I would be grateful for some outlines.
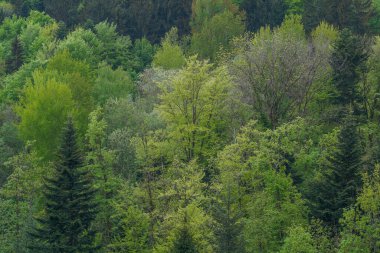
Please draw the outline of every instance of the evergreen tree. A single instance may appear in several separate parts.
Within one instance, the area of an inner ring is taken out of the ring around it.
[[[180,229],[179,234],[174,244],[173,248],[172,253],[195,253],[199,252],[197,250],[191,234],[188,227],[187,221],[187,217],[185,215],[184,226]]]
[[[241,4],[241,8],[246,12],[246,16],[247,28],[251,31],[255,31],[259,29],[264,26],[269,25],[273,27],[277,26],[281,24],[285,17],[286,11],[286,5],[284,0],[243,0]]]
[[[219,225],[216,231],[216,235],[218,239],[218,252],[230,253],[237,252],[244,252],[244,244],[243,239],[241,235],[243,230],[241,219],[243,217],[243,213],[239,210],[234,210],[234,204],[238,201],[235,196],[231,193],[231,187],[232,186],[228,185],[224,187],[227,188],[225,193],[221,196],[221,201],[215,205],[214,218],[219,224]]]
[[[361,156],[362,156],[356,124],[352,117],[353,116],[348,116],[345,121],[338,137],[338,142],[336,150],[329,159],[329,167],[325,172],[321,182],[316,188],[317,192],[316,203],[316,207],[314,210],[314,215],[333,227],[336,233],[338,226],[339,219],[342,217],[343,210],[355,203],[356,196],[361,186],[360,167],[361,169]]]
[[[360,80],[362,71],[364,73],[364,65],[368,57],[364,42],[357,36],[352,34],[350,30],[344,28],[334,46],[334,51],[331,57],[331,64],[333,71],[333,83],[336,89],[337,93],[335,96],[335,103],[346,109],[353,110],[356,114],[360,108],[360,104],[361,100],[357,85]]]
[[[23,48],[20,41],[18,37],[15,37],[15,38],[12,43],[12,49],[10,57],[6,60],[6,72],[9,74],[14,72],[18,70],[23,64]]]
[[[83,5],[82,1],[76,0],[62,0],[58,1],[54,0],[42,0],[42,3],[44,7],[44,9],[48,15],[59,21],[63,21],[67,27],[71,28],[75,26],[80,21],[82,17],[80,12],[83,10]]]
[[[329,23],[342,29],[348,28],[357,33],[362,34],[370,32],[369,22],[374,15],[375,12],[372,0],[308,0],[304,2],[304,22],[306,30],[310,31],[317,26],[318,26],[321,21],[326,21]]]
[[[93,202],[95,192],[92,188],[92,182],[87,171],[82,168],[82,158],[76,142],[76,134],[71,118],[64,129],[62,142],[55,167],[54,176],[46,180],[44,194],[46,201],[44,216],[36,219],[38,224],[35,229],[31,234],[36,238],[36,242],[31,247],[34,251],[61,253],[94,252],[96,249],[94,241],[94,234],[91,230],[91,224],[97,213],[97,205]]]

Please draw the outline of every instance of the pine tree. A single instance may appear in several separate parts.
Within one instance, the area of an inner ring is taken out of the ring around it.
[[[6,72],[9,74],[14,72],[18,70],[23,64],[23,48],[19,39],[17,37],[13,40],[12,45],[12,49],[10,57],[6,60]]]
[[[337,231],[339,219],[342,217],[343,210],[355,203],[356,197],[361,185],[360,171],[361,165],[361,156],[362,156],[356,124],[352,116],[348,116],[345,121],[338,137],[338,143],[337,148],[333,154],[329,159],[329,167],[325,172],[321,182],[316,188],[317,192],[316,203],[316,207],[314,210],[314,215],[334,228],[335,232]]]
[[[96,248],[94,242],[94,234],[91,230],[91,224],[97,213],[97,205],[93,202],[95,192],[92,188],[92,182],[87,171],[82,168],[82,158],[76,142],[76,133],[72,121],[69,120],[64,130],[62,142],[55,167],[54,176],[46,180],[44,194],[46,201],[44,216],[36,219],[37,225],[31,235],[36,238],[36,243],[31,246],[33,252],[38,251],[46,253],[61,253],[94,252]]]
[[[356,114],[360,108],[361,97],[360,96],[357,85],[361,77],[361,73],[365,70],[364,65],[368,57],[365,46],[362,40],[348,29],[344,29],[340,35],[334,46],[334,50],[331,57],[331,64],[333,71],[333,83],[336,89],[337,93],[335,97],[335,103],[342,106],[346,110],[353,110]]]

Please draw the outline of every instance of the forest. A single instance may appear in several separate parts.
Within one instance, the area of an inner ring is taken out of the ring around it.
[[[380,253],[380,0],[0,0],[0,253],[282,253]]]

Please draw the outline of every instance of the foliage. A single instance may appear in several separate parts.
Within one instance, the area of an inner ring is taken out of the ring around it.
[[[33,145],[41,156],[47,159],[51,159],[54,155],[60,140],[59,134],[60,135],[62,127],[66,121],[68,116],[72,116],[76,119],[77,116],[71,91],[67,86],[54,80],[43,81],[39,73],[35,73],[36,85],[29,85],[25,88],[24,95],[16,109],[17,113],[21,119],[21,121],[18,126],[20,134],[24,141],[36,141]],[[53,118],[55,120],[49,120]]]
[[[105,104],[107,100],[121,98],[131,96],[135,93],[135,88],[129,73],[125,71],[120,68],[114,70],[109,66],[104,64],[98,67],[96,79],[94,82],[94,93],[93,95],[96,102],[101,105]]]
[[[313,253],[317,252],[313,245],[313,241],[311,236],[310,233],[303,228],[301,227],[294,227],[290,229],[288,237],[285,239],[284,244],[280,252],[283,253],[295,253],[297,252],[302,253],[300,252],[307,253]]]
[[[378,196],[380,151],[379,103],[380,77],[379,0],[127,0],[61,0],[0,0],[0,216],[0,251],[6,253],[53,252],[201,252],[322,252],[379,252]]]
[[[316,203],[317,207],[314,210],[314,215],[329,224],[334,228],[337,229],[339,221],[345,208],[349,208],[355,201],[356,196],[361,186],[360,174],[362,161],[361,160],[362,153],[356,124],[353,118],[347,117],[338,137],[338,142],[336,151],[332,153],[331,157],[329,158],[327,168],[323,171],[324,176],[323,180],[317,187],[318,194],[316,198]]]
[[[6,64],[6,72],[8,73],[12,73],[18,70],[23,64],[23,51],[22,46],[18,38],[16,37],[12,43],[12,55],[7,59]]]
[[[336,103],[341,104],[347,110],[352,110],[356,113],[361,110],[357,106],[361,104],[362,99],[358,90],[357,84],[360,79],[360,75],[366,70],[364,65],[368,57],[365,46],[360,40],[360,38],[352,34],[349,30],[346,29],[341,32],[339,37],[334,45],[334,52],[332,53],[331,64],[333,71],[332,80],[337,91],[336,99]]]
[[[364,184],[362,192],[358,196],[355,206],[345,211],[341,223],[343,227],[342,240],[340,244],[339,252],[376,252],[379,247],[379,222],[376,218],[379,214],[379,197],[380,183],[379,166],[376,167],[372,175],[366,174],[363,178]]]
[[[290,1],[272,0],[267,1],[259,0],[243,0],[241,4],[242,9],[244,10],[247,16],[247,28],[251,31],[256,31],[263,27],[267,25],[273,27],[280,25],[285,17],[286,11],[286,2]]]
[[[244,27],[241,16],[233,14],[233,13],[227,10],[222,13],[217,14],[208,20],[205,21],[202,25],[199,32],[194,33],[192,39],[192,51],[198,53],[200,57],[207,59],[215,60],[217,56],[218,51],[222,49],[226,50],[230,49],[232,39],[237,36],[241,35],[244,31]]]
[[[177,41],[171,41],[170,34],[168,34],[162,42],[161,48],[157,51],[154,57],[153,62],[153,66],[158,67],[160,67],[166,70],[171,69],[176,69],[180,68],[184,65],[186,60],[183,52]],[[172,33],[177,33],[177,32],[176,28]]]
[[[26,248],[33,241],[28,234],[32,225],[32,219],[31,214],[36,210],[40,210],[41,191],[43,186],[42,176],[49,174],[49,166],[40,166],[40,159],[35,152],[30,153],[21,153],[13,157],[7,162],[6,166],[12,168],[13,170],[6,183],[1,189],[0,194],[0,211],[3,217],[0,223],[0,227],[2,231],[0,238],[3,252],[27,252]]]
[[[218,68],[212,71],[212,65],[206,62],[196,60],[194,56],[187,60],[186,65],[182,70],[168,81],[161,83],[160,88],[162,93],[161,98],[161,102],[158,109],[162,116],[169,125],[170,131],[169,135],[178,145],[182,153],[179,154],[189,161],[196,157],[202,158],[210,155],[211,148],[221,144],[221,133],[223,129],[223,103],[224,99],[227,95],[230,85],[230,80],[226,72],[225,68]]]
[[[306,38],[302,23],[299,16],[292,16],[287,18],[279,28],[275,28],[273,31],[269,28],[263,28],[255,34],[253,38],[238,40],[236,50],[237,56],[232,59],[232,71],[236,77],[238,84],[238,89],[242,89],[243,101],[250,105],[257,113],[256,118],[262,120],[264,125],[274,128],[284,120],[288,120],[295,116],[305,114],[315,92],[320,89],[318,81],[322,80],[325,76],[327,63],[329,58],[328,47],[325,43],[330,41],[322,40],[318,37],[325,34],[321,32],[316,34],[314,38],[314,43],[310,44]]]
[[[58,155],[58,159],[55,163],[53,176],[46,179],[45,186],[43,191],[46,202],[43,214],[36,218],[37,224],[31,234],[36,240],[30,247],[31,249],[44,252],[93,252],[96,248],[94,241],[94,234],[91,230],[91,224],[97,214],[96,205],[93,200],[95,192],[92,187],[92,181],[90,177],[89,171],[82,169],[82,158],[76,142],[76,133],[72,121],[68,120],[62,135],[62,143]]]

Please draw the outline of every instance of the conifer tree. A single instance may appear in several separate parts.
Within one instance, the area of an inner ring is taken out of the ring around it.
[[[246,12],[246,18],[247,26],[248,30],[253,31],[259,30],[262,27],[268,25],[272,27],[275,27],[281,24],[285,17],[286,11],[286,6],[285,1],[281,0],[243,0],[241,4],[241,8]]]
[[[82,168],[82,157],[76,142],[76,133],[72,121],[69,120],[63,132],[63,137],[56,164],[54,174],[51,178],[46,179],[44,194],[46,200],[46,204],[43,217],[37,218],[37,225],[31,235],[36,238],[36,241],[31,247],[34,252],[54,253],[95,252],[96,248],[94,241],[94,234],[91,230],[91,224],[97,213],[97,204],[93,201],[95,192],[92,188],[92,181],[89,176],[89,173]]]
[[[236,192],[232,188],[233,186],[228,182],[223,188],[225,191],[221,193],[219,197],[220,201],[216,201],[215,206],[214,217],[219,225],[216,230],[216,234],[218,241],[218,246],[219,252],[231,253],[236,252],[243,252],[244,246],[244,242],[241,240],[243,239],[241,235],[243,230],[243,226],[241,220],[243,216],[243,212],[237,208],[235,206],[238,201]]]
[[[357,113],[360,108],[361,97],[357,86],[361,77],[361,73],[365,70],[364,65],[368,57],[365,46],[362,40],[348,29],[344,29],[340,35],[334,46],[334,51],[331,57],[331,64],[333,71],[333,83],[336,89],[337,93],[335,96],[335,103],[341,106],[345,111],[352,110]]]
[[[172,253],[197,253],[198,251],[196,248],[194,241],[188,227],[187,217],[185,216],[183,227],[180,229],[179,234],[174,244],[173,248]]]
[[[18,70],[23,64],[23,48],[19,39],[17,37],[13,40],[12,45],[12,49],[10,57],[6,60],[6,72],[9,74],[14,72]]]
[[[304,2],[304,22],[306,30],[310,31],[317,26],[318,26],[321,21],[326,21],[331,24],[342,29],[347,28],[358,34],[362,34],[371,32],[369,22],[375,13],[374,5],[372,0],[309,0]]]
[[[325,170],[323,179],[316,189],[318,195],[316,198],[316,207],[314,210],[314,215],[334,228],[335,232],[337,231],[339,220],[342,216],[344,209],[349,207],[355,203],[356,197],[361,185],[360,169],[361,167],[361,158],[362,154],[359,142],[356,123],[352,116],[348,116],[345,121],[338,137],[338,143],[337,148],[329,159],[329,168]]]

